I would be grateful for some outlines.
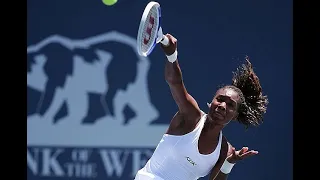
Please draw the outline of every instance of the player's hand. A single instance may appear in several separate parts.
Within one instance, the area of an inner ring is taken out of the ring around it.
[[[240,160],[244,159],[248,157],[253,156],[259,153],[257,152],[259,151],[251,150],[249,152],[249,148],[248,147],[244,147],[240,150],[235,150],[235,148],[233,147],[231,148],[229,148],[229,150],[227,154],[227,158],[226,158],[228,162],[233,163],[233,164]]]
[[[167,36],[169,40],[169,45],[167,46],[163,46],[165,45],[161,44],[161,48],[162,48],[166,55],[170,55],[174,53],[176,51],[177,47],[177,39],[170,34],[166,34],[165,36]]]

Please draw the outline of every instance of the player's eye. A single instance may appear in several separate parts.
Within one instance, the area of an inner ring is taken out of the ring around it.
[[[220,97],[218,97],[215,99],[219,102],[222,102],[224,100]]]

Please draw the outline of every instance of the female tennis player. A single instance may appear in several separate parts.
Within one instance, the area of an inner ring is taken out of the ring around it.
[[[167,131],[163,136],[153,154],[144,167],[137,172],[135,180],[195,180],[210,174],[210,180],[225,180],[236,162],[245,158],[258,154],[258,152],[244,147],[240,150],[236,150],[227,140],[222,133],[222,129],[232,120],[237,121],[243,124],[247,127],[251,125],[256,126],[260,125],[263,120],[263,116],[266,112],[266,107],[268,103],[267,96],[263,95],[259,80],[253,69],[249,59],[246,59],[246,63],[237,69],[232,80],[232,84],[223,87],[217,90],[210,104],[208,103],[209,110],[206,114],[200,109],[195,99],[189,94],[184,85],[182,75],[177,58],[177,39],[170,34],[166,34],[169,40],[169,45],[165,46],[160,44],[168,60],[165,66],[165,78],[170,88],[173,97],[178,107],[178,111],[174,116]]]

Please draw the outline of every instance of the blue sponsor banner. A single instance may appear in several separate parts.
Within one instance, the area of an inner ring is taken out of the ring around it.
[[[83,179],[102,179],[101,177],[109,179],[133,179],[136,173],[147,161],[151,156],[154,150],[150,148],[144,148],[120,147],[116,148],[112,147],[70,147],[60,146],[62,147],[54,146],[29,146],[27,150],[28,178],[47,178],[49,177],[53,179],[57,178],[62,179],[78,178]]]
[[[177,112],[177,107],[171,96],[169,88],[164,79],[164,66],[165,56],[157,46],[149,57],[140,57],[136,51],[136,37],[142,12],[149,1],[143,0],[120,0],[113,6],[106,6],[100,1],[73,0],[63,1],[53,1],[28,0],[27,81],[27,174],[28,180],[60,179],[65,180],[91,179],[100,180],[131,180],[152,154],[154,149],[167,129],[172,117]],[[266,180],[277,180],[292,179],[292,34],[291,1],[265,1],[253,2],[248,0],[229,2],[208,1],[196,4],[180,0],[170,1],[161,0],[163,31],[171,33],[178,39],[179,59],[187,89],[197,101],[202,111],[207,111],[206,102],[210,102],[218,85],[231,83],[232,72],[244,59],[245,55],[249,56],[261,81],[262,86],[270,101],[264,124],[257,128],[251,128],[247,131],[237,123],[230,123],[224,130],[224,134],[237,149],[246,146],[259,151],[259,155],[237,164],[230,174],[229,179]]]

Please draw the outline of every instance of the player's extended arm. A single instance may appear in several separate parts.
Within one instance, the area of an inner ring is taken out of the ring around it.
[[[165,78],[170,88],[173,97],[179,109],[179,113],[183,115],[187,115],[186,117],[190,118],[191,119],[196,119],[201,116],[201,112],[197,103],[193,97],[188,93],[185,87],[183,82],[182,73],[177,59],[172,62],[167,61],[165,67]],[[173,54],[177,49],[177,41],[172,35],[168,34],[165,36],[167,36],[169,40],[169,44],[170,45],[166,46],[161,45],[162,48],[166,55],[169,56]]]
[[[220,155],[218,160],[214,167],[212,169],[209,178],[209,180],[226,180],[228,176],[228,173],[226,174],[222,172],[221,173],[221,168],[223,165],[226,159],[228,154],[229,144],[227,141],[227,139],[223,136],[221,148]]]
[[[228,141],[224,141],[228,143],[224,143],[225,145],[221,147],[221,153],[223,152],[222,157],[220,154],[220,157],[216,165],[212,170],[210,177],[210,180],[226,180],[228,177],[228,175],[231,171],[233,167],[237,161],[242,160],[248,157],[258,154],[258,151],[253,150],[249,150],[249,148],[247,147],[241,147],[243,148],[239,150],[235,150],[235,149]],[[224,152],[226,151],[222,149],[227,149],[227,153]]]
[[[230,172],[229,170],[231,170],[233,165],[228,162],[226,158],[232,154],[233,150],[233,146],[227,141],[225,137],[224,138],[224,147],[223,145],[222,150],[223,148],[228,151],[227,152],[225,156],[222,156],[220,163],[217,169],[212,171],[212,173],[211,175],[217,174],[216,175],[216,177],[211,176],[211,177],[210,180],[227,180]],[[216,171],[216,173],[213,172],[214,171]],[[230,166],[231,164],[231,168]]]
[[[224,174],[223,172],[219,171],[218,175],[212,180],[227,180],[228,179],[228,175],[230,174]]]
[[[213,180],[227,180],[228,176],[228,174],[225,174],[220,171],[219,172],[215,179]]]

